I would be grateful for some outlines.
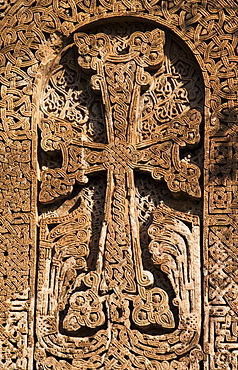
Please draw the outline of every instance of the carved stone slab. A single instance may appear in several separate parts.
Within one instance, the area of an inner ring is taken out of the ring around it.
[[[55,369],[123,369],[194,370],[237,369],[237,184],[237,93],[237,2],[232,0],[205,1],[49,0],[8,0],[0,2],[0,137],[1,257],[0,280],[0,369]]]

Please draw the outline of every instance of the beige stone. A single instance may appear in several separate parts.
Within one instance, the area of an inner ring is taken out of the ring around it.
[[[238,2],[206,1],[97,0],[41,0],[35,1],[13,0],[0,3],[1,18],[0,47],[1,118],[0,127],[1,266],[0,271],[0,369],[34,370],[145,369],[164,370],[237,369],[238,340],[237,327],[238,318],[236,198],[237,48]]]

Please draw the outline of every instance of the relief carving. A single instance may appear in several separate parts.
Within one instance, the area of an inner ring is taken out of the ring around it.
[[[0,5],[0,238],[0,368],[4,370],[118,368],[179,369],[234,370],[238,368],[237,294],[238,290],[237,227],[237,48],[238,2],[233,0],[184,1],[132,0],[1,0]],[[151,42],[151,58],[147,43],[157,28],[163,40],[158,50]],[[122,118],[122,127],[135,129],[136,137],[117,132]],[[198,295],[201,281],[197,270],[204,272],[202,280],[202,322]],[[100,33],[107,44],[106,52],[101,42],[93,44]],[[153,67],[153,59],[159,51],[163,59]],[[83,51],[76,44],[80,39],[76,34],[81,34]],[[135,261],[134,248],[139,251],[139,263]],[[122,175],[116,172],[116,160],[122,170]],[[129,38],[134,34],[140,35],[138,42]],[[100,267],[104,280],[97,279]],[[111,139],[112,133],[118,137],[117,143]],[[127,184],[127,171],[133,183]],[[119,222],[124,228],[112,229]],[[112,186],[118,193],[108,194]],[[119,242],[110,243],[116,234]],[[84,56],[88,61],[82,69]],[[198,343],[203,347],[203,359]],[[108,182],[109,171],[113,179]],[[191,257],[195,262],[191,270]],[[152,285],[142,285],[148,280]],[[114,261],[111,252],[116,251]],[[136,60],[130,56],[137,53]],[[121,277],[125,285],[119,283]]]
[[[193,87],[200,93],[190,101],[186,87],[186,78],[176,71],[177,58],[172,62],[165,54],[166,35],[164,31],[148,26],[147,30],[139,31],[140,25],[109,24],[104,30],[100,29],[90,33],[78,32],[74,34],[74,44],[67,48],[59,64],[51,68],[42,101],[41,142],[41,153],[42,163],[40,201],[44,205],[40,230],[40,239],[37,311],[37,346],[40,356],[36,355],[37,367],[45,369],[56,364],[55,356],[61,358],[57,366],[73,369],[103,368],[110,369],[117,367],[135,369],[185,368],[198,369],[202,354],[199,344],[201,320],[200,231],[199,218],[171,208],[160,201],[150,214],[150,224],[147,228],[147,257],[150,261],[147,269],[143,256],[140,231],[140,215],[135,177],[149,175],[151,180],[167,186],[167,192],[197,199],[201,197],[199,166],[191,159],[192,153],[181,158],[181,148],[199,146],[200,134],[202,91],[195,67],[189,68],[194,75]],[[95,192],[98,187],[97,196],[102,198],[95,230]],[[166,47],[167,52],[173,50],[170,39]],[[91,189],[91,194],[87,194],[87,188]]]

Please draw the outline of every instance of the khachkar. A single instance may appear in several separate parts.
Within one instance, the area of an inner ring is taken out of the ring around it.
[[[185,323],[184,316],[196,313],[202,328],[200,340],[204,356],[200,366],[206,370],[237,370],[238,348],[237,169],[237,83],[238,79],[237,52],[238,2],[233,0],[132,0],[0,0],[0,261],[0,368],[15,370],[78,368],[90,368],[90,358],[95,362],[92,367],[180,369],[196,367],[200,354],[196,338],[188,350],[189,335],[199,334],[198,326]],[[149,34],[157,28],[165,30],[164,59],[152,68],[156,50],[151,43],[151,59],[145,48],[136,59],[130,58],[131,53],[138,51],[140,41],[130,39],[135,32],[141,32],[146,47]],[[127,144],[123,148],[124,161],[117,146],[113,143],[112,134],[116,136],[116,112],[121,119],[128,112],[125,127],[135,129],[136,138],[123,134]],[[190,260],[199,261],[190,251],[201,251],[202,293],[202,323],[199,319],[199,302],[193,307],[194,298],[192,284],[184,281],[196,275],[198,292],[201,286],[196,271],[201,271]],[[129,229],[124,250],[118,242],[118,253],[123,253],[119,264],[114,245],[111,251],[109,236],[125,232]],[[201,112],[203,116],[200,138],[184,140],[186,128],[193,123],[198,127]],[[123,47],[105,54],[103,46],[108,36],[111,44],[121,40]],[[90,43],[99,33],[107,35],[98,43],[101,53],[90,55],[95,48]],[[133,293],[118,283],[109,289],[110,273],[115,283],[122,278],[131,284]],[[109,85],[116,73],[104,68],[121,64],[122,70],[117,76],[120,81]],[[197,169],[188,163],[199,165],[202,198],[194,198],[199,174]],[[135,76],[147,71],[152,78],[146,86]],[[125,193],[115,200],[108,192],[112,186]],[[121,188],[117,182],[116,161],[123,168]],[[115,215],[121,213],[123,229],[111,229],[116,223]],[[161,306],[152,296],[154,291],[165,303],[163,312],[157,313]],[[104,84],[92,89],[95,74],[101,76]],[[125,89],[125,72],[137,82]],[[192,183],[187,176],[183,182],[183,168],[195,173]],[[135,261],[135,235],[141,261]],[[90,276],[100,276],[100,281],[93,285]],[[134,182],[128,190],[127,171]],[[77,312],[76,296],[84,310]],[[111,54],[121,61],[111,61],[105,57]],[[133,60],[131,70],[121,72]],[[87,308],[83,303],[85,296],[89,296]],[[105,62],[101,71],[97,59]],[[88,46],[90,53],[82,50],[83,45]],[[119,102],[113,101],[117,94],[121,96]],[[187,256],[182,251],[182,244],[186,246]],[[119,59],[128,54],[129,61]],[[111,172],[113,182],[106,181]],[[140,285],[147,277],[148,285]],[[198,232],[202,235],[199,248]],[[88,63],[91,56],[96,63]],[[41,183],[40,203],[38,192]],[[164,320],[167,314],[167,328]]]
[[[181,149],[192,148],[200,142],[199,128],[202,117],[198,108],[202,101],[199,89],[199,80],[194,67],[188,67],[187,71],[178,73],[178,55],[171,62],[165,54],[165,32],[157,28],[141,31],[138,24],[115,24],[87,32],[74,33],[74,41],[50,69],[41,106],[41,159],[42,164],[40,202],[52,205],[53,212],[43,212],[40,227],[40,236],[36,315],[37,342],[35,356],[38,369],[158,369],[198,369],[203,356],[199,343],[201,324],[200,228],[198,216],[179,211],[163,203],[169,197],[168,193],[187,194],[184,199],[201,197],[199,167],[190,160],[191,154],[181,158]],[[161,188],[163,182],[167,184],[167,194],[158,196],[159,204],[148,207],[150,201],[138,193],[143,185],[136,184],[135,176],[156,184],[156,188]],[[190,78],[197,95],[190,100],[185,86]],[[147,234],[143,243],[143,232]]]

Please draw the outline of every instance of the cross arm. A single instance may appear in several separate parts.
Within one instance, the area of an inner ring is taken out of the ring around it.
[[[199,129],[199,125],[201,121],[201,113],[194,109],[192,109],[183,113],[183,115],[172,120],[168,123],[160,125],[152,135],[150,140],[144,140],[136,145],[137,153],[137,161],[136,168],[142,171],[151,173],[152,177],[157,180],[164,180],[171,192],[176,193],[182,191],[196,198],[201,197],[201,191],[199,183],[200,173],[199,167],[191,162],[190,157],[180,159],[180,147],[193,146],[198,143],[200,138]]]
[[[103,152],[106,147],[106,144],[92,142],[83,140],[82,135],[72,135],[70,126],[62,120],[58,122],[54,121],[54,126],[58,126],[64,129],[65,134],[60,137],[58,135],[59,128],[56,130],[49,129],[42,139],[42,148],[48,152],[61,152],[62,159],[62,163],[61,167],[55,168],[50,168],[50,166],[43,166],[41,174],[41,188],[39,196],[40,203],[51,203],[60,198],[64,198],[70,195],[76,182],[82,185],[87,183],[88,179],[87,175],[93,173],[105,170],[102,164],[104,160]]]
[[[152,145],[148,148],[139,152],[137,164],[135,168],[143,172],[149,172],[155,180],[163,180],[166,182],[169,189],[172,193],[184,192],[196,198],[201,197],[201,191],[199,183],[200,174],[200,170],[198,166],[190,162],[190,158],[187,158],[180,160],[178,144],[166,142],[165,143]]]

